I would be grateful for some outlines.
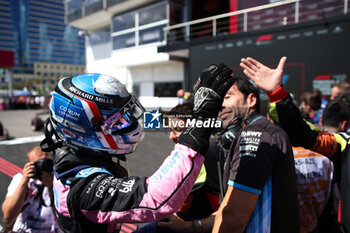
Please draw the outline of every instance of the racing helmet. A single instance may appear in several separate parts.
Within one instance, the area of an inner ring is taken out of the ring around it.
[[[142,126],[138,122],[139,118],[143,115],[144,109],[135,96],[129,94],[125,87],[116,78],[106,75],[94,73],[89,73],[76,76],[63,78],[59,81],[54,91],[49,105],[50,111],[50,122],[60,140],[66,145],[74,149],[85,149],[104,155],[123,155],[135,151],[138,143],[143,139],[144,133]]]

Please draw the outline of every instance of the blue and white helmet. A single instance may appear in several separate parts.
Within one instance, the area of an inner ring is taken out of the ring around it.
[[[137,99],[133,95],[129,94],[125,87],[116,78],[101,74],[90,73],[61,79],[55,89],[50,104],[50,118],[52,126],[55,130],[59,138],[64,141],[66,145],[76,149],[87,149],[102,154],[118,155],[131,153],[135,150],[137,145],[143,138],[144,133],[141,125],[139,124],[138,119],[143,115],[144,109]]]

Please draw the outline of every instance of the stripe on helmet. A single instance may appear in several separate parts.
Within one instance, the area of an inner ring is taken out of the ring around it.
[[[58,84],[59,90],[60,91],[61,91],[63,95],[65,95],[71,99],[74,97],[74,94],[70,92],[64,87],[62,83],[63,79],[61,81],[60,80]],[[56,89],[55,91],[57,92]]]
[[[103,119],[95,103],[91,101],[88,101],[77,96],[75,96],[76,98],[80,100],[85,110],[87,116],[90,122],[94,117],[96,118]],[[96,133],[99,137],[103,146],[108,147],[112,149],[119,149],[112,137],[111,135],[105,134],[101,131],[102,132],[96,132]]]

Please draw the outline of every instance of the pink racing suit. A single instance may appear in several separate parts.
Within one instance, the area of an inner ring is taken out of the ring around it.
[[[151,176],[147,178],[131,177],[117,177],[110,171],[102,167],[88,167],[78,171],[75,176],[66,180],[54,178],[54,184],[55,206],[59,216],[58,220],[61,227],[67,232],[118,232],[122,223],[128,223],[147,222],[159,220],[170,215],[176,211],[187,197],[199,173],[204,160],[204,157],[196,151],[188,147],[181,144],[177,144],[172,152],[165,160],[158,170]]]

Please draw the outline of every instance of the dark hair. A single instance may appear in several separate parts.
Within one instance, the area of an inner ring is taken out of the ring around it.
[[[339,101],[343,103],[347,108],[350,113],[350,94],[341,94],[337,96],[334,100],[335,101]]]
[[[322,122],[324,126],[338,127],[341,122],[345,121],[349,121],[349,113],[350,115],[349,108],[339,99],[335,99],[328,104],[323,113],[322,118]]]
[[[170,111],[165,114],[165,116],[169,116],[184,115],[192,115],[193,111],[193,103],[191,102],[187,102],[189,103],[180,104],[171,109]],[[179,117],[179,118],[185,120],[181,117]]]
[[[340,94],[350,94],[350,82],[345,80],[338,83],[338,85]]]
[[[249,94],[253,93],[256,98],[256,104],[254,107],[255,111],[258,113],[260,113],[260,101],[259,90],[251,81],[246,78],[242,78],[237,76],[234,76],[234,85],[235,83],[239,91],[243,94],[245,99],[247,98]]]
[[[317,110],[321,108],[322,98],[322,93],[318,90],[313,90],[305,93],[302,98],[302,101],[306,102],[304,103],[310,105],[312,109],[316,111]]]

